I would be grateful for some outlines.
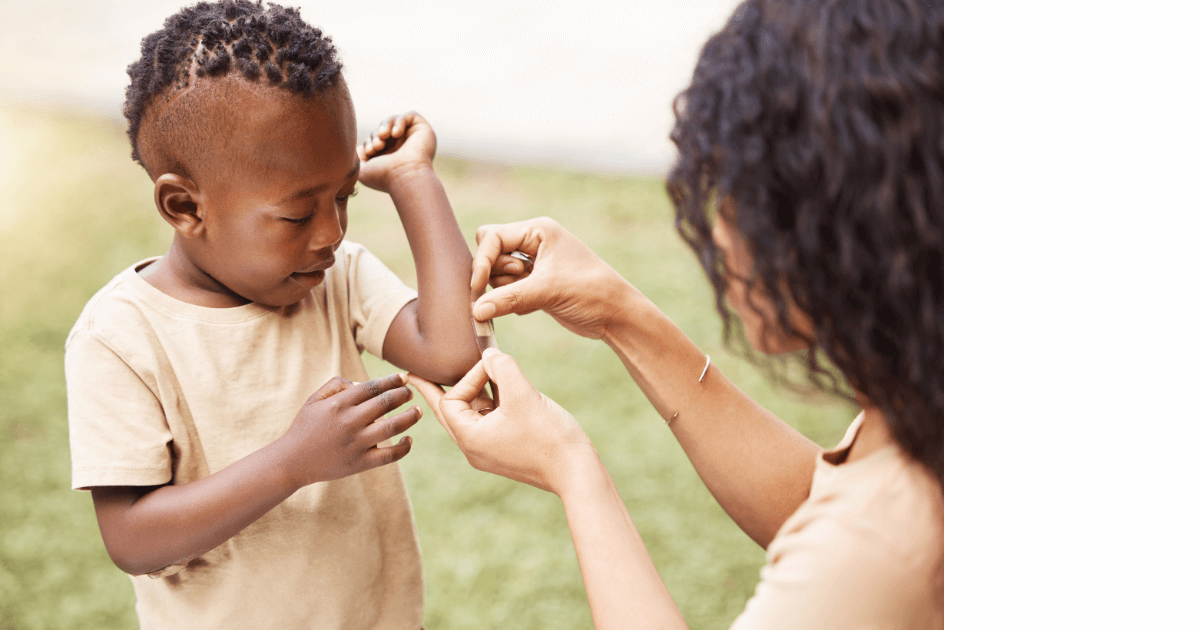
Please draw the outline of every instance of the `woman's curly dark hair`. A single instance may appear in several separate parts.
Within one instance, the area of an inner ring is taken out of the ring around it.
[[[747,0],[705,45],[691,83],[675,100],[676,122],[671,137],[680,154],[668,178],[668,191],[676,207],[676,228],[698,256],[715,290],[728,341],[735,323],[727,305],[724,261],[711,236],[715,212],[722,212],[747,243],[753,259],[752,281],[772,299],[775,319],[788,335],[801,338],[826,355],[848,382],[882,410],[898,444],[943,481],[943,5],[939,0]],[[802,353],[812,381],[826,390],[836,381],[814,352]],[[797,330],[787,312],[793,303],[813,321],[813,336]],[[733,212],[719,210],[727,199]]]
[[[154,100],[169,89],[187,87],[194,60],[197,77],[222,77],[235,67],[248,81],[257,82],[263,77],[271,84],[300,95],[311,95],[336,84],[342,68],[332,41],[319,30],[303,21],[297,9],[246,0],[221,0],[217,2],[202,2],[183,9],[165,20],[163,28],[142,39],[140,58],[127,68],[132,83],[127,87],[124,109],[134,160],[143,163],[136,144],[145,111]]]

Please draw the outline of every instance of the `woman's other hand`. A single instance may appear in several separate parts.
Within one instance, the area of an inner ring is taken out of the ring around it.
[[[525,314],[539,310],[545,311],[571,332],[588,338],[604,339],[612,321],[630,311],[631,298],[641,294],[580,240],[552,219],[544,217],[510,224],[481,226],[476,233],[478,248],[473,262],[471,282],[472,294],[479,295],[490,281],[496,289],[483,295],[475,304],[473,314],[477,320],[484,321],[510,313]],[[509,254],[517,250],[534,259],[533,265]]]
[[[447,393],[440,386],[410,374],[408,383],[417,389],[430,405],[438,419],[474,468],[509,478],[562,496],[574,473],[590,465],[599,465],[599,458],[590,440],[573,416],[552,400],[539,392],[525,377],[514,359],[494,349],[488,349],[481,360]],[[483,389],[490,377],[504,393],[502,405],[495,409]]]

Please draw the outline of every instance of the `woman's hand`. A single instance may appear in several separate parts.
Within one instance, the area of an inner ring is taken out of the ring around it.
[[[483,225],[476,232],[478,246],[472,268],[471,284],[472,294],[479,295],[490,281],[496,289],[483,295],[475,304],[473,314],[480,322],[510,313],[525,314],[538,310],[547,312],[566,328],[576,334],[593,339],[603,339],[612,321],[629,312],[630,297],[641,296],[639,292],[581,241],[554,220],[542,218],[502,225]],[[508,253],[518,251],[536,259],[532,266]]]
[[[481,360],[447,393],[440,386],[410,374],[408,380],[427,401],[438,419],[474,468],[509,478],[563,496],[574,474],[591,466],[600,466],[598,456],[588,437],[571,414],[535,389],[524,376],[513,358],[494,349],[488,349]],[[484,394],[484,386],[490,377],[504,393],[502,405],[494,409],[491,399]]]

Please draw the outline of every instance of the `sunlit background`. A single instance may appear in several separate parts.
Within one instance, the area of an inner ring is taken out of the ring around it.
[[[672,149],[667,137],[672,123],[671,100],[688,82],[702,43],[727,20],[737,2],[730,0],[441,0],[434,2],[351,0],[317,0],[297,3],[304,18],[331,36],[340,53],[362,128],[392,113],[417,110],[427,117],[439,133],[442,149],[453,155],[496,161],[564,165],[615,172],[661,173],[671,161]],[[86,2],[75,0],[5,0],[0,25],[0,90],[6,100],[77,105],[119,118],[128,65],[138,57],[140,41],[183,4],[169,0]]]
[[[727,0],[657,1],[349,2],[303,2],[302,15],[330,35],[341,52],[362,130],[391,113],[420,110],[438,131],[440,150],[435,164],[469,245],[477,225],[548,215],[562,222],[677,321],[726,375],[782,418],[826,446],[836,443],[855,411],[836,399],[787,396],[723,347],[710,289],[693,257],[674,232],[662,177],[671,160],[671,100],[688,81],[701,45],[727,19],[735,4]],[[171,1],[79,2],[22,0],[0,2],[0,335],[0,630],[135,628],[133,587],[105,553],[88,494],[71,491],[62,359],[66,334],[89,298],[122,268],[165,251],[173,234],[153,209],[151,182],[131,159],[120,112],[128,64],[137,57],[139,41],[179,7]],[[497,321],[498,340],[540,389],[575,414],[596,444],[667,586],[694,630],[727,628],[753,591],[765,554],[734,525],[708,493],[663,423],[606,345],[570,335],[542,313]],[[550,494],[473,470],[426,409],[426,419],[411,430],[414,451],[401,462],[417,521],[426,581],[426,628],[590,628],[588,605],[560,503]],[[364,244],[411,285],[416,279],[404,232],[386,195],[365,189],[351,202],[348,238]],[[387,373],[387,364],[366,356],[372,375]]]

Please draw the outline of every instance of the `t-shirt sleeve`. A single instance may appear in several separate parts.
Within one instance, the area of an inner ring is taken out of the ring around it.
[[[343,243],[343,250],[346,256],[351,321],[357,346],[381,358],[384,340],[392,322],[403,307],[417,297],[417,291],[406,285],[374,255],[361,245]]]
[[[863,530],[843,522],[832,520],[811,524],[798,532],[786,533],[772,548],[772,560],[762,571],[761,582],[730,630],[865,629],[875,630],[925,627],[918,620],[922,606],[914,605],[922,590],[913,587],[922,576],[914,575],[911,566],[884,541]]]
[[[74,334],[67,345],[65,363],[68,403],[69,440],[72,466],[72,488],[78,490],[98,486],[153,486],[167,483],[172,479],[171,434],[159,400],[132,368],[96,333],[84,330]]]

